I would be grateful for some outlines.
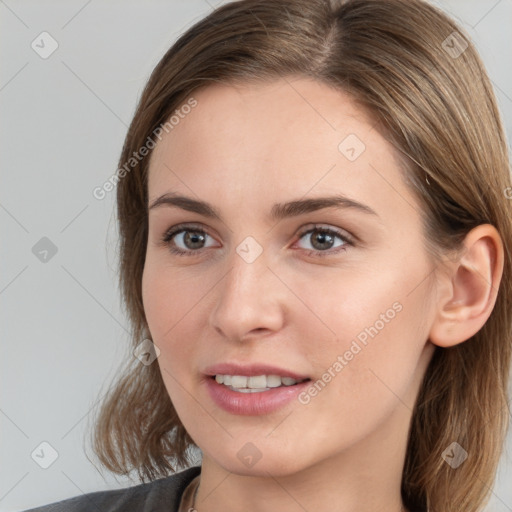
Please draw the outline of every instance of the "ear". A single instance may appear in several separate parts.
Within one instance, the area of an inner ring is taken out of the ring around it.
[[[503,272],[504,256],[502,240],[497,230],[491,224],[482,224],[472,229],[466,236],[462,253],[455,261],[449,264],[448,271],[438,278],[437,295],[435,307],[436,312],[429,336],[430,341],[435,345],[443,347],[451,347],[469,339],[481,329],[489,317],[495,304]]]

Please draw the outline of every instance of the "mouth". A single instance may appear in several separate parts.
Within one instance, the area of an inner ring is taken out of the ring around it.
[[[209,378],[214,379],[219,384],[225,386],[232,391],[240,393],[257,393],[266,392],[276,388],[294,386],[312,379],[306,378],[297,379],[287,376],[282,376],[274,374],[264,375],[266,374],[249,376],[241,375],[217,374]]]
[[[298,404],[297,396],[311,383],[311,378],[282,368],[265,364],[242,365],[237,363],[223,363],[206,368],[203,372],[205,378],[203,382],[210,398],[214,404],[230,414],[250,416],[269,414],[294,403]]]

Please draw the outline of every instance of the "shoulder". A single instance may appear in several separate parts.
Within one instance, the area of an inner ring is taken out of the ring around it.
[[[200,466],[194,466],[170,476],[150,482],[122,489],[92,492],[28,510],[23,512],[89,512],[93,510],[104,512],[173,512],[177,510],[183,492],[186,487],[200,472]]]

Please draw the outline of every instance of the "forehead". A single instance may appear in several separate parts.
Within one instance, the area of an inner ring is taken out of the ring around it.
[[[205,87],[192,95],[197,105],[179,118],[179,122],[158,143],[151,157],[148,188],[149,200],[168,191],[177,191],[202,198],[218,205],[236,203],[251,208],[261,207],[262,202],[272,203],[308,195],[312,196],[335,192],[344,194],[371,205],[376,210],[385,210],[390,201],[404,214],[410,215],[414,200],[402,182],[400,168],[401,162],[396,151],[377,130],[375,120],[362,109],[345,93],[320,82],[303,78],[293,79],[283,78],[270,83],[235,85],[217,84]]]
[[[179,122],[172,130],[173,137],[167,139],[179,138],[181,143],[195,138],[204,150],[208,149],[210,141],[224,144],[236,144],[244,141],[243,149],[247,152],[261,141],[267,141],[271,136],[275,136],[274,145],[284,149],[290,149],[299,142],[309,141],[308,147],[322,145],[325,150],[337,150],[337,139],[350,127],[362,138],[366,137],[366,132],[376,124],[369,114],[356,104],[347,93],[333,88],[326,84],[307,78],[290,78],[277,79],[271,82],[263,82],[239,84],[213,84],[199,90],[192,94],[198,105],[185,115],[174,119]],[[324,138],[331,131],[333,145]],[[227,146],[234,152],[235,148]],[[266,144],[264,149],[269,149]]]

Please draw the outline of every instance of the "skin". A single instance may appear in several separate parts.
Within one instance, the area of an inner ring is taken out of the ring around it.
[[[212,85],[193,94],[199,104],[158,143],[151,157],[148,187],[149,205],[164,192],[174,192],[212,203],[221,213],[223,222],[167,205],[149,210],[149,234],[143,280],[143,302],[152,339],[161,352],[157,360],[170,397],[186,429],[203,452],[201,482],[195,507],[199,512],[280,511],[395,512],[402,510],[400,487],[409,423],[418,389],[436,345],[449,346],[465,341],[482,327],[493,309],[503,265],[503,248],[497,231],[490,225],[478,226],[468,236],[461,258],[448,260],[445,270],[435,266],[424,247],[418,202],[401,180],[397,153],[375,127],[375,123],[346,94],[307,78],[288,77],[270,83],[239,86]],[[206,391],[202,369],[219,362],[269,363],[318,379],[349,349],[353,340],[398,301],[402,308],[308,404],[295,401],[274,413],[257,416],[232,415],[216,406]],[[273,222],[266,217],[274,203],[330,195],[337,192],[371,207],[378,215],[331,208]],[[193,223],[208,232],[203,245],[185,245],[183,233],[174,237],[175,246],[195,253],[191,256],[174,255],[161,239],[169,228],[183,222]],[[353,246],[336,237],[329,244],[315,244],[315,232],[300,236],[313,222],[356,237]],[[352,162],[337,147],[351,133],[365,144],[365,150]],[[235,249],[249,235],[261,245],[262,253],[250,264]],[[252,467],[245,466],[236,454],[250,441],[262,456]],[[346,250],[334,253],[344,242]]]

